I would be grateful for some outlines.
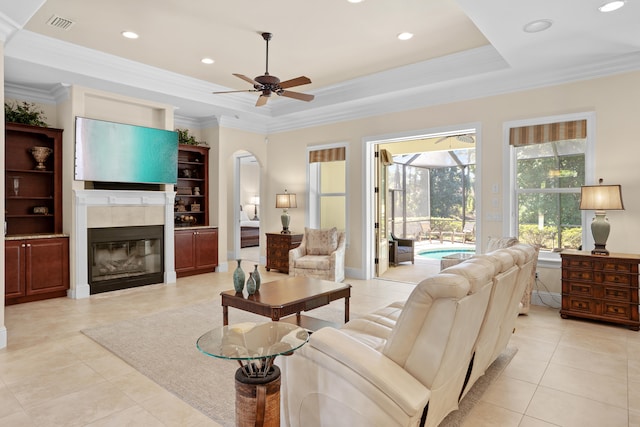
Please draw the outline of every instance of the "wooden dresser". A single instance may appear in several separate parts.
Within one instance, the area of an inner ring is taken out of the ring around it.
[[[576,317],[598,320],[626,325],[633,330],[638,331],[640,327],[638,304],[639,283],[638,279],[640,255],[612,253],[608,256],[593,255],[589,252],[571,251],[563,251],[561,255],[562,261],[562,306],[560,313],[563,318]]]
[[[289,270],[289,250],[293,249],[299,246],[302,240],[303,234],[292,234],[266,233],[267,240],[266,255],[266,270],[275,269],[282,273],[288,274]]]

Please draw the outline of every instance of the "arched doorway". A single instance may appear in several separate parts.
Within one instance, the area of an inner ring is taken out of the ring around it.
[[[261,171],[261,166],[254,155],[248,152],[239,152],[235,156],[234,214],[234,250],[235,258],[253,262],[260,263],[260,191],[261,185],[260,181]]]

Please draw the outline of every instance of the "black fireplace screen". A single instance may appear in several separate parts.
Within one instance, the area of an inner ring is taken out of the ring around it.
[[[163,236],[163,226],[142,226],[134,227],[93,228],[88,230],[89,260],[89,281],[91,294],[163,282],[164,265]]]

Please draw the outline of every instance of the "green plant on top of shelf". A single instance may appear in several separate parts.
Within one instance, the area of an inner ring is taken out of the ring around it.
[[[193,145],[195,146],[202,145],[207,146],[208,144],[204,141],[199,141],[192,135],[190,133],[188,129],[176,129],[177,133],[178,131],[178,136],[179,144]]]
[[[12,104],[5,102],[5,121],[11,123],[25,124],[34,126],[47,127],[49,126],[45,123],[46,118],[43,111],[37,108],[35,104],[24,101],[22,102],[15,102]]]

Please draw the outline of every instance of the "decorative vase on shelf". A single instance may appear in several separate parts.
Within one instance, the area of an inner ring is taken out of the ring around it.
[[[248,295],[252,295],[255,294],[256,290],[256,281],[255,281],[253,276],[253,272],[252,271],[249,275],[249,277],[247,280],[247,285],[246,283]]]
[[[245,278],[245,274],[241,267],[241,259],[237,259],[237,267],[234,271],[233,276],[234,288],[237,293],[242,292],[244,287]]]
[[[254,265],[253,277],[256,284],[256,290],[257,292],[260,288],[261,282],[261,278],[260,274],[258,270],[258,264]]]
[[[37,170],[43,171],[46,170],[45,162],[49,156],[53,151],[51,148],[42,146],[36,146],[31,148],[31,153],[36,161],[39,162],[35,168]]]

